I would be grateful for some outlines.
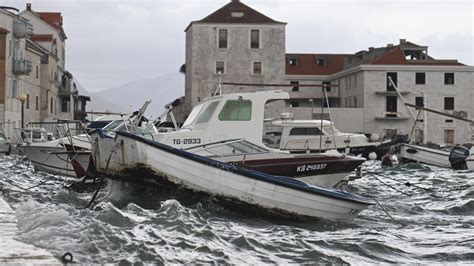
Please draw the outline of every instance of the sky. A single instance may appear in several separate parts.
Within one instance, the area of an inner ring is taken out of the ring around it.
[[[132,81],[152,78],[178,72],[185,59],[185,29],[191,21],[202,19],[227,3],[231,0],[158,0],[152,1],[78,0],[44,1],[31,1],[33,10],[45,12],[61,12],[63,16],[63,26],[68,38],[66,44],[66,67],[80,82],[87,91],[94,92],[119,86]],[[282,0],[248,0],[242,2],[275,20],[288,23],[286,27],[286,53],[352,53],[372,47],[381,47],[389,43],[398,44],[399,39],[406,39],[417,44],[429,46],[428,54],[437,59],[456,59],[465,64],[474,65],[474,1],[468,0],[438,1],[428,0]],[[6,0],[2,4],[24,10],[27,2]]]

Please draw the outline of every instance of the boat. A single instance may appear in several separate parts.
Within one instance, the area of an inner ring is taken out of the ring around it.
[[[289,176],[317,185],[329,187],[348,180],[351,173],[364,162],[364,158],[341,154],[333,151],[314,154],[291,154],[287,151],[283,151],[266,147],[262,139],[265,103],[289,98],[288,92],[278,91],[262,91],[260,92],[225,94],[212,97],[204,100],[194,108],[180,129],[175,131],[152,134],[134,133],[138,136],[150,139],[176,148],[193,150],[203,148],[212,148],[208,145],[213,145],[214,150],[233,151],[234,154],[221,154],[214,159],[229,163],[238,163],[242,166],[273,174],[279,174],[279,171]],[[124,158],[124,154],[130,153],[126,148],[134,145],[124,142],[135,142],[136,140],[129,138],[118,141],[113,134],[105,134],[100,130],[91,134],[92,144],[92,155],[97,171],[106,175],[124,172],[129,168],[133,169],[135,165],[141,163],[135,158]],[[247,147],[244,152],[239,152],[232,140],[243,139]],[[212,158],[212,153],[205,155]]]
[[[35,171],[39,171],[54,174],[76,177],[74,169],[71,163],[70,152],[66,148],[67,145],[74,151],[76,162],[77,163],[87,168],[89,160],[86,160],[78,155],[91,154],[86,152],[90,149],[90,142],[87,135],[83,134],[74,136],[62,136],[58,139],[54,139],[54,134],[41,127],[33,128],[28,127],[23,129],[19,129],[22,142],[17,145],[17,149],[21,154],[25,155],[32,164]],[[61,125],[71,123],[76,123],[79,121],[70,121],[66,122],[62,121],[47,123],[48,124]]]
[[[7,138],[3,131],[0,130],[0,154],[5,154],[9,155],[10,154],[12,149],[11,145],[7,139]]]
[[[319,218],[349,222],[353,220],[361,211],[374,204],[373,200],[348,193],[314,186],[291,178],[263,173],[240,166],[219,161],[164,144],[139,135],[126,132],[118,131],[115,136],[120,151],[117,153],[124,155],[120,162],[125,166],[119,173],[110,167],[107,177],[136,182],[144,182],[156,185],[189,190],[193,192],[201,192],[222,200],[242,203],[274,213],[280,213],[291,216],[296,215],[306,217]]]
[[[378,148],[382,143],[377,135],[373,134],[368,137],[364,134],[356,133],[345,133],[340,131],[335,127],[334,122],[327,120],[302,120],[294,119],[292,113],[283,113],[281,119],[271,121],[272,126],[280,129],[267,133],[267,145],[282,150],[286,150],[295,153],[306,153],[319,152],[332,149],[336,149],[341,153],[357,155],[361,155],[366,158],[371,159],[376,159],[379,152]]]

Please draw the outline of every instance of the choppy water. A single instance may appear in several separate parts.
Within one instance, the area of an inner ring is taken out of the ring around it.
[[[181,203],[175,200],[161,197],[149,190],[138,190],[117,182],[110,184],[106,190],[99,195],[97,204],[92,209],[83,209],[93,194],[80,194],[63,189],[65,178],[34,172],[31,167],[19,157],[3,156],[0,160],[0,187],[5,199],[15,208],[21,240],[45,248],[58,256],[71,251],[76,262],[91,263],[212,263],[235,264],[344,263],[360,264],[373,263],[474,263],[474,171],[459,171],[415,164],[410,164],[389,168],[381,168],[379,162],[365,162],[366,175],[349,186],[352,192],[376,198],[395,221],[388,217],[379,206],[374,206],[363,212],[351,223],[337,223],[326,221],[298,222],[280,221],[274,218],[253,218],[208,202]],[[25,191],[21,189],[40,184],[45,181],[43,185]],[[407,187],[403,182],[410,182],[413,186]]]

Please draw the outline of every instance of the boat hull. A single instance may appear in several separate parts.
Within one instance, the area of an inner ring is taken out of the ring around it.
[[[77,177],[73,166],[71,163],[71,153],[66,151],[62,146],[37,146],[25,144],[18,146],[18,150],[27,157],[27,158],[33,165],[35,170],[52,174],[63,175],[68,176]],[[79,157],[72,154],[72,156],[78,164],[86,170],[89,163],[88,158],[83,156]],[[80,152],[76,153],[80,155]]]
[[[400,160],[404,162],[417,162],[436,166],[440,167],[451,168],[451,165],[449,161],[449,156],[450,152],[426,147],[417,145],[405,144],[401,144],[400,149],[397,155]]]
[[[351,221],[361,211],[371,205],[372,201],[367,201],[348,193],[314,187],[290,178],[272,176],[237,166],[217,161],[177,149],[137,136],[126,133],[118,133],[115,140],[124,148],[124,152],[119,148],[116,153],[121,153],[124,157],[119,168],[109,163],[107,174],[127,180],[134,180],[148,183],[165,184],[170,183],[194,191],[201,192],[223,198],[239,201],[268,210],[311,217],[345,221]],[[136,168],[147,169],[153,175],[145,175],[131,170]],[[321,194],[315,194],[313,190],[318,190]]]

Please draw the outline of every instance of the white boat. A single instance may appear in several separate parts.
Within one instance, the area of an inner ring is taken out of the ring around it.
[[[462,146],[455,146],[450,148],[432,145],[401,144],[398,149],[397,156],[402,162],[414,162],[437,166],[440,167],[466,170],[467,169],[474,170],[474,148],[469,148]]]
[[[369,199],[339,191],[317,187],[290,178],[262,173],[235,165],[225,163],[179,149],[133,134],[125,132],[116,132],[116,140],[119,145],[119,150],[126,150],[120,163],[126,166],[122,172],[108,172],[112,178],[114,173],[121,178],[126,178],[131,181],[137,181],[168,186],[173,185],[177,187],[205,193],[226,201],[235,201],[273,212],[343,221],[352,221],[357,214],[374,203]],[[140,162],[131,164],[130,162]]]
[[[22,154],[26,156],[33,166],[36,171],[46,172],[52,174],[71,176],[76,177],[73,165],[71,163],[71,152],[67,151],[65,146],[68,145],[74,148],[75,159],[77,159],[77,163],[86,169],[88,164],[89,160],[81,157],[79,159],[79,155],[90,150],[90,142],[87,135],[83,134],[81,135],[65,137],[58,139],[52,139],[52,133],[47,132],[44,128],[27,128],[22,130],[20,134],[23,138],[23,142],[17,146],[18,151]]]
[[[280,169],[282,174],[309,182],[318,185],[331,187],[342,181],[348,180],[351,173],[364,162],[364,158],[341,154],[332,151],[318,154],[291,154],[286,151],[266,148],[262,141],[265,103],[276,100],[289,99],[288,93],[280,91],[265,91],[249,93],[238,93],[215,96],[204,100],[194,108],[181,128],[177,131],[153,134],[136,134],[176,148],[187,149],[206,145],[212,143],[224,142],[236,139],[241,139],[266,152],[240,153],[230,156],[215,158],[217,160],[240,163],[249,168],[258,166],[260,171],[277,174],[276,170]],[[92,156],[98,171],[105,174],[120,173],[140,162],[133,158],[128,158],[126,163],[122,155],[129,152],[126,147],[133,146],[128,143],[117,143],[113,136],[105,134],[99,131],[91,134],[92,144]],[[127,141],[134,142],[135,140],[129,138],[120,141]]]
[[[293,119],[292,114],[284,113],[282,119],[272,121],[271,125],[281,130],[270,132],[267,136],[273,135],[274,136],[268,145],[283,150],[287,150],[293,153],[302,153],[319,152],[332,149],[336,149],[341,152],[346,154],[361,155],[366,158],[376,159],[377,146],[382,144],[378,141],[379,137],[373,134],[370,138],[363,134],[357,133],[345,133],[338,130],[332,121],[326,120],[297,120]]]
[[[7,139],[7,138],[4,133],[0,129],[0,154],[10,154],[10,153],[12,149],[11,145]]]

